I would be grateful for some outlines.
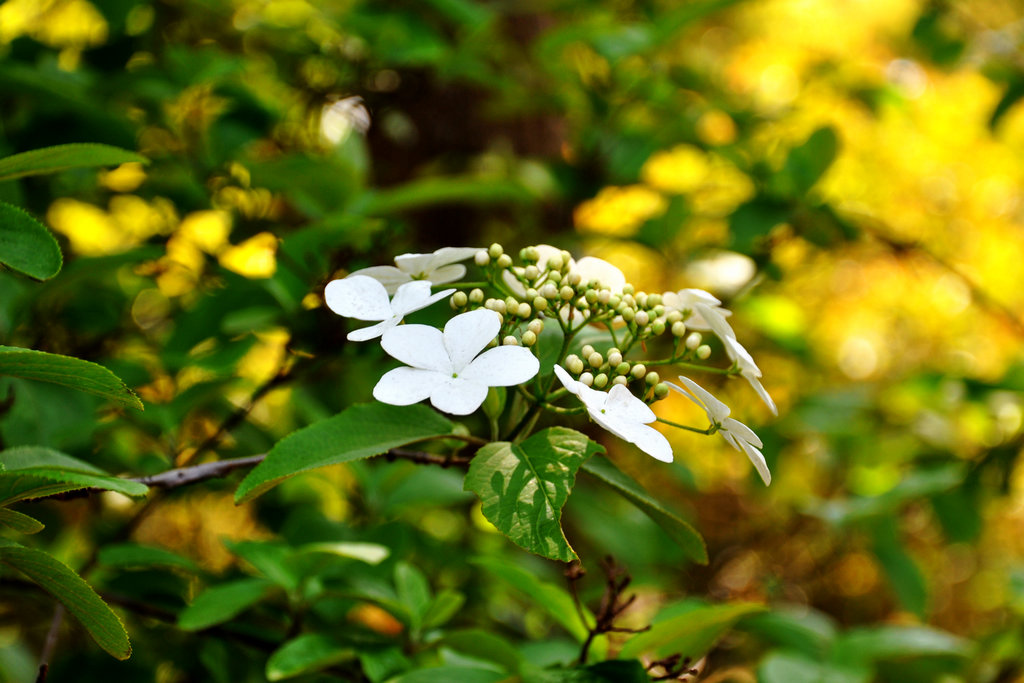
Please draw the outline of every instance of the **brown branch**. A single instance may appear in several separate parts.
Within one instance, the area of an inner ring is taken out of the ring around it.
[[[247,457],[222,460],[168,470],[155,475],[130,478],[129,480],[141,483],[148,486],[166,489],[171,489],[211,479],[223,477],[237,469],[255,466],[265,459],[265,453]]]
[[[401,459],[408,460],[418,464],[427,464],[438,465],[445,468],[453,466],[458,467],[467,467],[471,461],[470,457],[455,455],[441,455],[432,453],[417,451],[412,451],[399,448],[393,448],[383,455],[390,461]]]
[[[40,663],[36,680],[36,683],[44,683],[47,679],[49,668],[49,664],[56,649],[60,629],[65,611],[63,604],[58,603],[55,608],[51,623],[40,657]]]

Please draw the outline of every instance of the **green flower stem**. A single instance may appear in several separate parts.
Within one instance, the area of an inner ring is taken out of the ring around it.
[[[701,434],[710,435],[716,433],[720,427],[716,424],[712,424],[707,429],[701,429],[677,423],[661,418],[657,418],[657,422],[663,423],[673,427]]]
[[[508,439],[516,444],[530,433],[537,420],[544,405],[544,401],[535,397],[531,397],[533,404],[517,425],[509,432]],[[556,363],[563,363],[566,355],[576,331],[568,329],[566,324],[561,322],[561,316],[555,315],[563,331],[563,339]],[[548,385],[541,394],[546,397],[551,393],[551,388],[558,379],[552,372]]]
[[[450,288],[463,289],[483,288],[489,286],[490,283],[483,281],[478,282],[468,282],[448,283],[436,285],[432,285],[432,290],[438,290]]]

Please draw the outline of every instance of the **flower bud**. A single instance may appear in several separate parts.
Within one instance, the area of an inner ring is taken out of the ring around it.
[[[636,323],[640,326],[646,326],[650,320],[649,315],[645,310],[640,310],[635,314],[634,319]]]
[[[572,256],[567,250],[563,250],[559,253],[561,253],[562,260],[562,264],[563,268],[568,266],[572,261]]]
[[[657,319],[651,323],[650,328],[652,332],[656,335],[660,335],[664,333],[666,329],[665,322],[661,319]]]
[[[575,272],[571,272],[568,277],[568,284],[573,287],[577,286],[581,283],[582,279],[581,275]]]
[[[572,373],[577,375],[583,372],[584,366],[582,359],[578,356],[574,354],[571,354],[565,358],[564,366]]]
[[[484,299],[484,293],[482,289],[478,288],[475,288],[470,291],[469,296],[469,302],[476,304],[480,304]]]
[[[666,397],[669,393],[669,388],[667,383],[662,382],[657,384],[654,388],[654,397],[657,399],[662,399]]]
[[[603,364],[604,360],[602,356],[598,351],[594,351],[587,357],[587,361],[591,367],[595,368],[599,368]]]
[[[522,318],[529,318],[532,314],[532,310],[529,304],[524,302],[519,303],[516,311],[518,316]]]
[[[655,293],[647,295],[647,305],[651,307],[657,307],[663,303],[662,295]]]
[[[538,296],[533,299],[533,305],[534,309],[541,312],[545,311],[548,307],[548,303],[547,299],[541,296]]]
[[[626,294],[631,295],[636,291],[632,284],[628,283],[622,286],[622,291],[624,295]]]
[[[630,373],[634,378],[639,379],[643,378],[646,373],[646,368],[643,364],[639,363],[634,365]]]
[[[514,336],[508,335],[503,338],[502,343],[505,346],[518,346],[519,342]]]
[[[539,292],[540,296],[550,299],[556,298],[559,294],[557,286],[551,282],[545,284],[540,288]]]
[[[617,384],[621,385],[625,385],[628,383],[628,379],[624,375],[619,375],[613,379],[613,385]]]
[[[520,255],[521,260],[528,261],[536,263],[539,259],[539,252],[534,246],[530,246],[525,248],[521,250]]]
[[[598,299],[598,292],[593,289],[587,289],[584,295],[585,300],[590,304],[596,303]]]
[[[550,282],[555,283],[560,283],[562,278],[562,274],[557,270],[552,270],[548,272],[547,278]]]
[[[658,373],[653,371],[646,374],[645,378],[645,382],[650,386],[657,385],[660,381],[660,377]]]
[[[630,372],[631,367],[628,362],[619,362],[615,368],[615,372],[620,375],[625,375]]]
[[[610,290],[606,289],[600,289],[597,296],[599,302],[604,305],[609,304],[611,298],[611,294]]]
[[[677,322],[683,321],[682,313],[676,310],[672,310],[666,317],[667,322],[673,325]]]
[[[610,294],[608,301],[606,302],[613,310],[617,310],[621,302],[621,297],[618,295]]]
[[[529,347],[533,346],[537,341],[537,334],[530,330],[527,330],[522,333],[522,337],[521,337],[523,345]]]
[[[502,254],[496,259],[496,263],[499,268],[507,268],[512,265],[512,261],[511,257],[506,254]]]
[[[658,304],[652,309],[655,316],[658,317],[664,316],[665,312],[664,305]]]
[[[487,251],[481,250],[475,254],[474,259],[475,264],[482,267],[487,266],[490,262],[490,257]]]
[[[581,356],[584,358],[589,358],[589,356],[595,352],[594,347],[588,344],[582,347],[581,352]]]
[[[698,358],[703,360],[709,358],[711,354],[711,347],[705,344],[699,345],[696,350],[696,354]]]
[[[610,349],[608,352],[607,359],[610,366],[614,367],[619,365],[622,361],[622,356],[618,349]]]
[[[692,332],[686,339],[685,344],[688,349],[693,350],[700,346],[702,339],[702,335],[698,332]]]
[[[532,332],[536,335],[538,335],[543,331],[544,325],[544,321],[540,319],[535,319],[530,322],[528,326],[528,330]]]
[[[594,381],[594,377],[592,373],[589,372],[585,372],[580,375],[579,381],[587,386],[592,386]]]
[[[531,264],[524,269],[524,274],[527,279],[533,280],[539,277],[540,272],[536,265]]]
[[[603,388],[607,385],[609,380],[608,376],[604,373],[600,373],[594,377],[593,386],[599,389]]]
[[[465,292],[459,291],[452,295],[451,300],[452,306],[455,308],[461,308],[467,305],[468,301],[468,296]]]
[[[500,314],[504,316],[507,312],[507,307],[505,301],[494,299],[494,304],[492,310],[494,310]]]
[[[575,293],[573,288],[567,285],[561,288],[559,292],[560,299],[567,301],[572,299]]]
[[[503,247],[497,243],[493,243],[488,250],[488,254],[490,258],[497,259],[504,254]]]
[[[635,299],[639,307],[644,308],[648,308],[648,296],[646,292],[641,291],[635,295]]]
[[[687,330],[686,325],[680,320],[678,320],[672,323],[671,332],[675,337],[682,337],[686,334]]]
[[[629,322],[633,320],[636,314],[636,310],[628,306],[623,308],[621,312],[622,317],[625,321]]]

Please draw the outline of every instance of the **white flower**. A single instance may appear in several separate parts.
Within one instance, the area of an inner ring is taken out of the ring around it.
[[[572,378],[562,367],[555,365],[554,372],[566,389],[582,401],[592,419],[604,428],[625,441],[632,443],[656,459],[665,462],[673,462],[673,455],[671,447],[665,436],[647,424],[656,421],[656,416],[649,406],[633,395],[625,386],[616,384],[607,392],[598,391]]]
[[[435,284],[443,284],[461,279],[466,274],[466,267],[458,263],[474,256],[480,250],[476,248],[444,247],[430,254],[402,254],[395,258],[395,266],[375,266],[355,271],[351,274],[372,277],[385,286],[387,293],[394,294],[400,285],[416,280],[427,280]]]
[[[596,281],[603,287],[607,288],[613,293],[621,293],[623,287],[626,283],[626,279],[621,270],[612,264],[600,258],[587,256],[577,261],[570,259],[568,270],[569,274],[576,273],[580,275],[582,282]],[[534,247],[538,253],[539,257],[536,265],[539,270],[544,271],[549,260],[556,255],[560,261],[562,251],[550,245],[541,244]],[[511,273],[505,272],[504,277],[505,281],[516,294],[522,297],[525,293],[525,288]]]
[[[338,100],[323,107],[320,120],[320,132],[322,143],[331,146],[337,146],[347,138],[353,130],[357,131],[361,134],[365,134],[371,125],[370,115],[360,96],[352,96]]]
[[[364,341],[380,336],[389,329],[397,325],[407,314],[421,309],[452,294],[455,290],[449,289],[430,295],[431,282],[422,280],[407,283],[401,286],[390,301],[384,285],[372,278],[360,275],[354,275],[347,278],[332,281],[325,287],[325,299],[328,306],[333,312],[343,316],[368,321],[382,321],[375,325],[351,331],[347,338],[351,341]]]
[[[718,335],[720,330],[731,329],[725,318],[733,314],[729,310],[720,308],[721,301],[706,291],[698,289],[683,289],[676,292],[667,292],[663,294],[662,301],[667,311],[690,311],[690,316],[684,320],[688,328],[700,331],[715,331]]]
[[[382,402],[394,405],[409,405],[429,398],[432,405],[439,410],[456,415],[468,415],[481,406],[490,386],[511,386],[528,381],[539,372],[539,362],[529,349],[517,346],[499,346],[480,353],[498,334],[501,324],[500,315],[488,309],[477,309],[456,316],[449,320],[442,331],[426,325],[405,325],[387,330],[382,337],[382,348],[393,357],[412,367],[402,367],[389,371],[378,382],[373,391],[374,398]]]
[[[712,424],[718,426],[718,431],[730,445],[746,454],[759,473],[765,485],[770,485],[771,475],[764,457],[759,449],[763,447],[762,441],[749,427],[729,416],[730,412],[729,407],[691,380],[681,375],[678,379],[685,385],[685,389],[669,382],[668,387],[684,395],[704,410]]]
[[[697,289],[684,289],[676,293],[670,292],[663,295],[663,302],[667,309],[690,310],[692,315],[684,321],[689,328],[705,331],[713,331],[722,342],[729,358],[737,363],[740,373],[774,414],[778,415],[777,406],[760,381],[762,373],[747,350],[738,341],[733,329],[726,319],[732,312],[720,307],[721,302],[710,293]]]

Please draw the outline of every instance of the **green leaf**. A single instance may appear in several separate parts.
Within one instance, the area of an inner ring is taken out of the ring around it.
[[[660,526],[683,550],[687,557],[700,564],[708,564],[708,557],[704,539],[693,527],[665,508],[634,480],[620,470],[607,458],[592,458],[583,465],[582,469],[617,491]]]
[[[484,629],[464,629],[446,633],[437,645],[484,662],[493,662],[509,673],[518,672],[523,662],[521,655],[516,650],[505,638]]]
[[[529,671],[522,676],[523,683],[650,683],[651,679],[647,673],[642,663],[635,660],[608,660],[585,667],[562,669],[544,669]]]
[[[944,631],[924,626],[882,626],[853,630],[839,639],[833,652],[832,660],[839,663],[861,663],[892,659],[928,656],[970,657],[973,650],[972,645],[969,641]]]
[[[0,502],[7,504],[24,498],[49,494],[38,492],[39,481],[29,481],[27,489],[21,479],[25,477],[40,478],[62,484],[53,493],[84,488],[96,488],[115,491],[130,496],[143,496],[149,489],[141,483],[111,476],[93,465],[48,448],[33,446],[23,446],[0,451],[0,463],[5,469],[0,475]]]
[[[351,648],[341,646],[334,639],[322,634],[307,633],[288,641],[270,655],[266,665],[265,673],[268,680],[276,681],[319,670],[332,665],[355,658],[356,654]]]
[[[497,683],[508,678],[507,674],[490,669],[459,666],[440,666],[415,670],[388,680],[388,683],[437,683],[441,681],[448,683]]]
[[[753,253],[763,238],[767,236],[776,226],[786,222],[790,219],[792,209],[787,205],[776,200],[763,197],[757,197],[739,206],[729,217],[730,241],[732,248],[740,252],[748,254]]]
[[[803,655],[786,651],[778,651],[768,655],[758,668],[758,682],[764,683],[869,683],[872,679],[872,670],[862,665],[846,667],[837,666],[808,659]]]
[[[42,551],[23,547],[8,540],[0,539],[0,561],[21,572],[61,602],[64,606],[86,629],[97,644],[114,657],[121,660],[128,659],[132,653],[128,636],[120,619],[86,582],[67,566]]]
[[[296,553],[319,553],[330,554],[358,560],[371,565],[377,565],[389,556],[390,550],[384,546],[372,543],[350,542],[318,542],[303,545],[296,549]]]
[[[895,517],[885,517],[877,520],[871,525],[873,536],[873,549],[898,599],[905,609],[923,618],[927,610],[928,602],[928,588],[922,571],[903,545]]]
[[[461,592],[451,589],[442,589],[435,597],[425,611],[422,618],[422,628],[427,630],[439,627],[448,622],[461,608],[465,601],[465,597]]]
[[[0,376],[5,375],[53,383],[102,397],[122,406],[143,410],[143,404],[135,394],[113,373],[101,365],[77,358],[16,347],[0,346]]]
[[[838,151],[839,143],[835,130],[827,126],[815,130],[804,143],[794,148],[790,151],[779,179],[781,187],[779,189],[785,194],[795,197],[803,196],[818,182],[832,164]]]
[[[625,658],[639,657],[643,654],[651,654],[655,659],[677,654],[696,660],[709,651],[716,641],[731,629],[736,620],[743,616],[764,610],[764,605],[749,603],[731,603],[727,604],[700,606],[662,621],[656,621],[648,631],[636,634],[626,642],[619,654]]]
[[[586,459],[604,449],[581,433],[562,427],[552,427],[535,434],[520,444],[495,442],[481,448],[471,462],[463,487],[477,494],[481,501],[483,514],[498,529],[519,546],[536,554],[556,560],[569,561],[576,558],[576,553],[569,545],[560,526],[561,511],[574,485],[576,472]]]
[[[268,454],[266,459],[251,471],[240,484],[234,496],[237,504],[257,497],[287,478],[304,471],[381,454],[392,448],[451,433],[453,426],[450,421],[423,405],[396,406],[380,403],[371,403],[349,407],[334,417],[313,424],[290,435],[276,444]]]
[[[520,183],[497,179],[479,179],[468,177],[434,177],[415,180],[400,186],[363,194],[363,204],[355,206],[356,211],[371,215],[384,215],[413,210],[440,204],[451,203],[466,204],[527,203],[535,200],[534,196]]]
[[[62,267],[62,254],[55,238],[47,228],[24,210],[0,201],[0,263],[16,271],[38,280],[46,280],[56,275]]]
[[[179,614],[178,627],[187,631],[201,630],[228,621],[265,598],[274,587],[273,582],[260,578],[248,578],[228,582],[209,588],[197,596],[193,603],[187,607]]]
[[[535,604],[544,610],[568,632],[580,642],[586,640],[588,633],[586,627],[582,624],[574,602],[564,588],[542,581],[533,574],[519,567],[507,563],[497,558],[487,557],[476,557],[472,562],[519,590]],[[584,606],[584,612],[589,623],[593,623],[593,616]]]
[[[422,618],[431,603],[431,591],[426,578],[422,572],[412,565],[405,562],[400,562],[395,565],[394,578],[397,598],[399,602],[410,616],[411,620],[410,625],[414,631],[418,631],[422,623]]]
[[[164,567],[177,568],[192,572],[196,572],[200,569],[192,560],[166,549],[157,547],[141,545],[133,543],[124,543],[102,547],[98,554],[98,559],[101,564],[112,567],[131,568],[141,568]]]
[[[7,508],[0,508],[0,524],[21,533],[28,534],[34,534],[44,529],[44,525],[33,517]]]
[[[775,608],[770,612],[752,615],[743,619],[739,627],[770,643],[803,653],[807,656],[817,659],[824,657],[836,639],[837,628],[833,620],[823,613],[803,606],[795,607],[782,606]]]
[[[148,164],[149,160],[145,157],[130,151],[109,145],[93,143],[72,143],[28,151],[0,159],[0,182],[26,176],[47,174],[75,168],[111,166],[129,162]]]

